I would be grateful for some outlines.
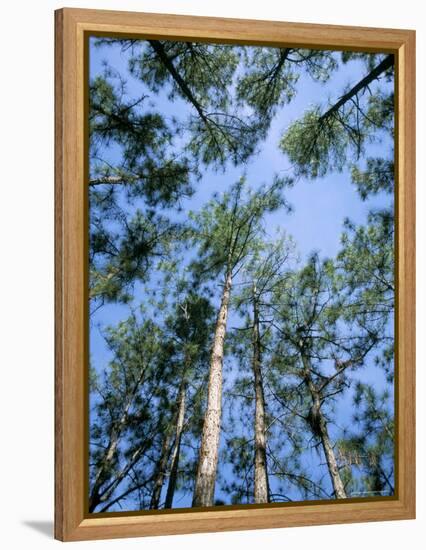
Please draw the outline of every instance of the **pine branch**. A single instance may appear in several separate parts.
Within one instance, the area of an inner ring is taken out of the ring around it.
[[[320,123],[326,120],[338,112],[341,107],[355,96],[362,90],[366,88],[383,73],[394,65],[394,55],[390,54],[376,67],[345,94],[319,118]]]

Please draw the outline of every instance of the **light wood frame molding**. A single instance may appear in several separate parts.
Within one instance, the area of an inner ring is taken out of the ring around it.
[[[55,12],[56,47],[55,54],[55,244],[55,395],[56,399],[55,414],[55,537],[63,541],[267,528],[405,519],[415,518],[415,31],[198,17],[64,8]],[[84,118],[86,95],[85,40],[90,32],[154,38],[204,40],[220,42],[370,51],[394,52],[396,69],[396,195],[397,313],[396,317],[397,355],[397,393],[396,398],[397,426],[397,496],[385,499],[349,499],[344,502],[306,503],[198,511],[193,510],[146,513],[131,513],[112,516],[87,514],[85,510],[85,424],[88,420],[85,381],[88,339],[86,272],[87,242],[87,138]]]

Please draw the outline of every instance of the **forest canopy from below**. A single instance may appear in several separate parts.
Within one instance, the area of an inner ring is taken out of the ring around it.
[[[387,54],[212,44],[178,41],[90,37],[89,128],[89,290],[90,320],[89,509],[90,513],[393,496],[395,487],[394,386],[394,56]]]

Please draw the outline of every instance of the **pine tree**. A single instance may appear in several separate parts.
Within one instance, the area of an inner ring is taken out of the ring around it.
[[[296,175],[302,175],[313,179],[326,174],[332,170],[340,170],[352,160],[359,160],[367,140],[373,139],[378,131],[382,130],[392,133],[394,104],[393,90],[385,86],[380,87],[365,100],[363,94],[382,77],[392,82],[393,76],[394,55],[390,54],[381,59],[374,68],[369,67],[369,72],[358,82],[343,94],[336,102],[324,109],[320,104],[307,111],[301,119],[294,122],[283,135],[280,146],[283,152],[287,154],[294,167]],[[365,197],[365,187],[361,183],[360,194]],[[355,172],[354,183],[359,183]],[[369,159],[374,165],[377,160]]]
[[[378,342],[378,335],[375,330],[352,322],[346,326],[345,319],[346,303],[340,289],[342,281],[337,275],[335,267],[331,261],[321,262],[317,256],[313,254],[304,268],[295,274],[293,279],[277,290],[276,303],[280,304],[276,310],[273,322],[280,339],[281,353],[290,357],[290,372],[298,381],[294,386],[295,398],[302,399],[306,408],[303,414],[306,424],[315,440],[321,446],[336,498],[346,498],[346,493],[329,428],[330,421],[329,417],[333,403],[350,385],[349,373],[364,366],[367,358]],[[333,362],[333,371],[328,365]]]
[[[201,376],[198,372],[200,365],[207,363],[208,345],[210,341],[213,310],[209,300],[190,291],[187,296],[177,302],[175,315],[168,318],[165,323],[175,343],[177,355],[181,358],[180,377],[176,405],[176,415],[173,446],[171,451],[169,480],[165,500],[165,508],[171,508],[178,481],[179,465],[182,439],[184,434],[187,402],[187,386],[194,378]]]
[[[89,510],[93,511],[98,507],[106,504],[134,466],[156,445],[157,430],[162,431],[162,427],[167,423],[167,414],[161,418],[153,413],[148,404],[153,398],[161,401],[164,396],[164,385],[167,384],[168,374],[161,361],[160,329],[150,321],[139,323],[135,316],[131,316],[127,321],[123,321],[114,329],[110,329],[106,335],[106,340],[114,356],[103,377],[92,375],[92,390],[97,396],[94,409],[91,413],[91,456],[90,493]]]
[[[90,454],[90,512],[114,511],[130,500],[132,509],[172,508],[183,494],[192,494],[194,507],[223,503],[214,497],[217,484],[233,503],[260,503],[350,496],[357,493],[394,494],[394,429],[391,385],[393,381],[394,247],[393,209],[394,169],[393,155],[366,156],[367,144],[381,137],[389,144],[393,136],[393,55],[342,53],[340,61],[337,53],[293,48],[244,47],[162,40],[116,40],[107,38],[97,42],[119,46],[129,62],[128,74],[140,83],[140,96],[130,97],[124,77],[109,68],[90,82],[90,159],[89,182],[90,224],[90,303],[93,316],[103,304],[122,302],[133,313],[113,327],[102,328],[110,359],[100,366],[94,359],[91,371]],[[266,236],[264,219],[270,212],[290,210],[282,192],[293,180],[276,178],[271,186],[256,186],[251,190],[243,177],[182,222],[186,201],[202,186],[205,172],[248,164],[260,148],[277,114],[297,96],[300,76],[324,83],[343,64],[353,60],[364,62],[366,75],[349,87],[332,104],[315,106],[288,127],[278,146],[290,159],[294,176],[315,179],[347,168],[362,201],[388,194],[381,211],[371,211],[364,226],[345,219],[340,251],[334,260],[322,260],[314,253],[301,268],[287,265],[293,250],[288,238]],[[380,390],[356,380],[366,369],[384,369],[386,378]],[[337,429],[339,404],[353,400],[353,424]],[[232,467],[233,476],[224,480],[217,467],[222,460]],[[240,313],[242,325],[228,329],[230,311]],[[159,107],[167,99],[174,113],[167,117]],[[222,413],[223,387],[226,391],[229,412]],[[318,451],[313,466],[305,459],[312,449]],[[226,433],[226,445],[219,454],[222,427]],[[231,383],[224,378],[227,357]]]
[[[243,262],[251,252],[262,232],[262,219],[265,214],[286,204],[281,194],[281,189],[287,182],[278,179],[270,189],[265,188],[252,192],[246,188],[245,181],[242,179],[231,187],[230,191],[211,201],[197,214],[193,216],[194,226],[193,235],[199,248],[199,259],[193,266],[201,280],[205,276],[211,277],[215,275],[222,277],[222,288],[213,341],[210,363],[210,372],[207,403],[193,501],[193,506],[209,506],[213,505],[221,423],[222,407],[222,371],[227,320],[233,279],[239,272]]]
[[[254,503],[266,503],[270,501],[270,494],[267,463],[267,413],[265,399],[264,374],[264,345],[263,340],[265,336],[262,332],[262,322],[268,307],[267,305],[274,289],[285,275],[290,257],[293,252],[293,246],[291,240],[283,236],[273,243],[260,243],[245,266],[243,272],[242,289],[236,299],[237,307],[247,314],[247,321],[244,328],[251,332],[251,362],[253,382],[254,408],[254,424],[253,428],[254,438]]]

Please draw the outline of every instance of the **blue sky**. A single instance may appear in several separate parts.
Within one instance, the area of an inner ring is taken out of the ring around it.
[[[360,199],[355,187],[351,184],[349,171],[345,169],[340,173],[336,173],[311,181],[300,178],[294,186],[285,193],[287,199],[293,207],[293,212],[289,214],[279,211],[267,215],[265,219],[266,232],[272,236],[277,228],[283,229],[294,238],[302,262],[314,250],[319,252],[322,257],[334,257],[339,249],[343,221],[347,216],[357,224],[365,224],[369,210],[389,206],[392,200],[388,195],[380,194],[364,202]],[[361,61],[351,61],[334,73],[331,79],[324,84],[314,82],[310,77],[302,75],[296,87],[298,92],[292,102],[279,110],[273,121],[266,140],[262,142],[260,152],[243,167],[226,166],[225,172],[216,172],[209,168],[203,170],[202,180],[196,186],[196,192],[191,198],[184,201],[182,214],[171,214],[176,219],[185,218],[189,210],[197,211],[216,192],[224,191],[245,173],[250,186],[255,188],[264,183],[270,183],[275,174],[292,176],[292,168],[286,157],[277,147],[283,131],[295,120],[301,117],[310,106],[319,103],[325,105],[338,99],[345,87],[355,84],[367,71]],[[91,318],[90,329],[90,350],[92,365],[101,372],[111,358],[101,334],[102,327],[115,324],[129,316],[129,306],[109,304],[99,309]],[[111,47],[94,47],[92,37],[90,51],[90,73],[91,79],[104,71],[103,62],[106,58],[110,66],[126,77],[128,97],[137,97],[148,91],[140,81],[133,78],[127,71],[129,51],[123,53],[118,45]],[[156,96],[149,92],[157,110],[167,117],[175,115],[185,118],[192,107],[179,98],[172,104],[163,92]],[[378,387],[384,387],[385,381],[382,372],[372,366],[358,374],[361,380],[372,382]],[[380,155],[390,157],[390,143],[384,137],[382,142],[368,145],[368,156]],[[336,405],[342,426],[351,420],[350,393],[345,400]],[[181,495],[175,500],[177,506],[191,506],[191,495]],[[226,371],[225,383],[228,387],[235,376],[232,360]],[[121,151],[113,148],[104,152],[105,158],[117,161]],[[241,322],[237,316],[231,312],[228,326],[238,326]],[[318,462],[318,456],[311,456],[304,457],[306,464]],[[222,474],[230,475],[229,465],[222,468]],[[225,500],[226,496],[217,491],[216,496]],[[338,434],[338,428],[332,428],[333,436]],[[138,294],[144,290],[139,285]]]

